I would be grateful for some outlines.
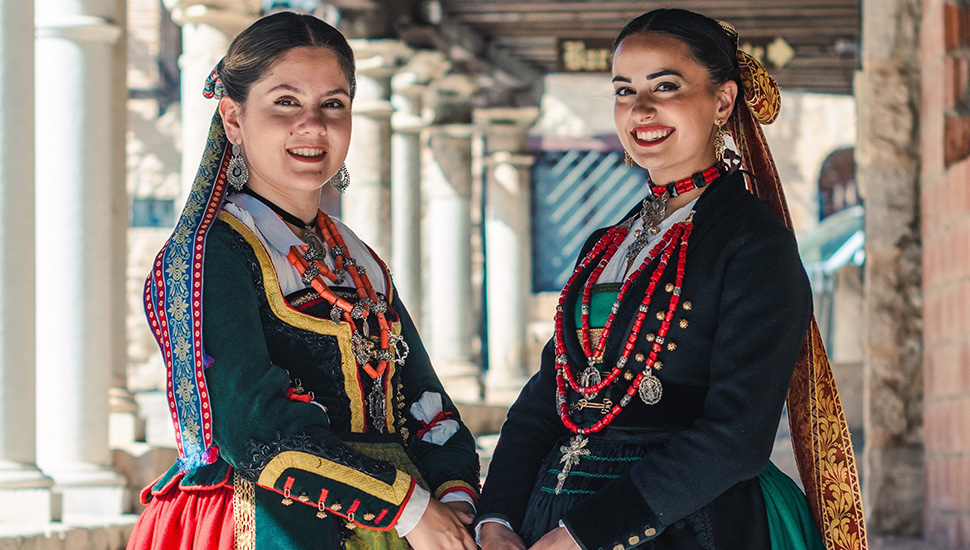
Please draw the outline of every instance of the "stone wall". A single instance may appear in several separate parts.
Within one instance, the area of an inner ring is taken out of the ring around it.
[[[970,85],[970,6],[965,2],[926,0],[922,27],[921,56],[924,74],[934,78],[924,78],[922,109],[922,226],[924,245],[923,259],[925,312],[924,342],[926,349],[924,364],[925,399],[926,491],[925,527],[927,540],[948,548],[970,548],[970,157]]]
[[[859,187],[866,205],[865,327],[866,349],[864,396],[866,446],[864,457],[863,487],[870,535],[918,536],[923,528],[922,340],[921,252],[919,198],[920,66],[917,56],[921,0],[868,0],[863,3],[863,70],[856,83],[859,111],[859,135],[856,149]]]

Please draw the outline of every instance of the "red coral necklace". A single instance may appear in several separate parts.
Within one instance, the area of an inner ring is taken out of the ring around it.
[[[662,396],[662,384],[653,372],[663,367],[658,358],[666,339],[674,313],[679,305],[685,269],[687,247],[693,227],[693,210],[685,220],[672,226],[661,238],[636,269],[625,278],[595,348],[592,344],[589,316],[591,312],[592,290],[603,271],[618,251],[634,218],[607,231],[580,262],[562,290],[556,310],[554,339],[557,368],[557,404],[563,425],[578,434],[596,433],[606,427],[637,395],[649,406],[658,403]],[[602,404],[590,405],[590,401],[601,391],[612,386],[624,371],[638,339],[657,286],[676,251],[676,278],[671,289],[671,298],[665,313],[658,315],[661,324],[643,368],[633,379],[619,403],[614,404],[606,398]],[[620,357],[604,379],[595,364],[602,362],[606,343],[621,303],[632,285],[654,260],[658,260],[639,306],[632,329],[625,342]],[[566,350],[563,320],[566,298],[581,273],[595,265],[583,287],[581,301],[581,344],[587,364],[577,379]],[[644,227],[653,230],[666,214],[665,207],[667,198],[706,186],[724,172],[719,164],[688,178],[663,186],[651,185],[651,193],[645,203],[651,198],[659,199],[662,214],[658,220],[655,211],[645,212],[646,207],[637,215],[643,219]],[[604,416],[592,425],[580,427],[571,419],[567,393],[570,388],[582,397],[572,408],[597,407]],[[631,247],[641,242],[641,233]]]

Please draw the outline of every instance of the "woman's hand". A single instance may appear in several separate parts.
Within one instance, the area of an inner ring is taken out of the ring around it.
[[[502,523],[492,521],[483,523],[481,527],[481,544],[482,550],[525,550],[526,548],[522,539],[512,530]]]
[[[547,533],[528,550],[580,550],[579,546],[568,532],[565,527],[559,527]]]
[[[431,498],[426,509],[418,523],[405,538],[410,545],[416,550],[477,550],[477,546],[460,518],[451,507]]]
[[[452,502],[443,503],[454,512],[456,516],[461,522],[463,524],[467,526],[473,522],[475,515],[474,507],[466,501],[452,501]]]

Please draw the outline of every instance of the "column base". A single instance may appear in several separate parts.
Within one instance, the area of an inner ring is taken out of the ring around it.
[[[109,391],[110,412],[109,417],[109,444],[111,448],[119,448],[130,447],[133,443],[145,440],[145,421],[138,416],[138,406],[132,393],[123,388],[112,387]]]
[[[126,482],[123,476],[112,470],[102,467],[92,466],[84,469],[52,471],[51,474],[54,479],[55,515],[59,504],[60,517],[55,517],[54,521],[75,521],[93,517],[118,516],[124,513]]]
[[[51,488],[54,482],[33,465],[0,463],[0,523],[39,524],[49,523],[52,518],[52,497]]]
[[[528,376],[517,375],[506,372],[489,370],[486,374],[485,379],[486,390],[485,393],[485,402],[489,404],[502,405],[511,405],[516,399],[525,385],[529,380]]]
[[[448,394],[454,402],[477,403],[481,401],[483,392],[481,370],[477,364],[465,361],[448,361],[436,368],[438,375]]]

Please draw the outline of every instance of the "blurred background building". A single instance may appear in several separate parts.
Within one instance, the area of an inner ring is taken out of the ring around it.
[[[440,375],[487,452],[509,404],[538,365],[538,351],[551,335],[555,299],[590,231],[614,222],[640,198],[647,174],[627,167],[613,127],[609,43],[626,21],[651,8],[676,5],[726,20],[737,26],[745,49],[762,59],[783,88],[782,117],[766,130],[786,190],[823,331],[856,445],[873,548],[970,549],[970,6],[965,0],[521,1],[507,0],[19,0],[0,2],[0,548],[122,548],[140,507],[137,494],[177,456],[165,396],[165,368],[142,314],[141,287],[155,254],[170,234],[199,161],[215,102],[201,96],[202,83],[236,34],[261,15],[283,8],[312,13],[339,27],[351,39],[358,65],[353,141],[347,163],[354,181],[346,196],[325,193],[321,207],[344,220],[390,264],[398,289],[417,322]],[[784,421],[774,460],[794,472]]]

